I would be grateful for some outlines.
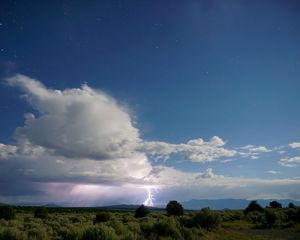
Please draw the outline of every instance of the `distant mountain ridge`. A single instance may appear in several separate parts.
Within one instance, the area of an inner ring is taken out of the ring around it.
[[[188,201],[182,202],[181,203],[185,209],[196,210],[203,208],[208,207],[214,210],[231,209],[245,209],[252,200],[242,199],[218,199],[214,200],[206,199],[196,200],[198,199],[193,199]],[[287,199],[280,199],[282,200],[274,199],[257,199],[257,202],[263,207],[269,206],[269,203],[274,200],[282,204],[283,207],[287,207],[289,203],[292,203],[297,206],[300,206],[300,201],[298,201]]]
[[[182,206],[187,210],[198,210],[202,208],[208,207],[213,210],[232,209],[245,209],[252,200],[242,199],[217,199],[213,200],[211,199],[192,199],[192,200],[181,202]],[[70,205],[70,203],[62,202],[58,203],[36,202],[29,202],[23,203],[19,202],[11,205],[22,206],[40,206],[57,208],[58,207],[65,207],[69,208],[75,207]],[[110,204],[112,205],[96,206],[82,206],[81,207],[116,210],[118,209],[122,210],[136,209],[141,204]],[[276,201],[282,204],[283,207],[287,207],[289,203],[293,203],[296,206],[300,206],[300,201],[293,200],[289,199],[257,199],[257,202],[263,207],[269,206],[270,201]],[[160,210],[165,209],[167,203],[163,205],[157,205],[151,208],[154,210]],[[6,204],[0,203],[0,206]],[[80,207],[80,206],[76,206],[76,207]]]

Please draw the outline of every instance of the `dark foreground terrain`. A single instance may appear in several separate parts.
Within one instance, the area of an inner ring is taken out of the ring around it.
[[[183,211],[180,204],[170,206],[165,209],[152,209],[142,206],[137,209],[71,208],[20,207],[14,207],[4,206],[0,207],[0,240],[26,240],[30,239],[39,240],[55,239],[70,240],[92,240],[96,239],[111,240],[119,240],[168,239],[250,239],[300,239],[300,208],[291,205],[287,208],[275,207],[262,208],[255,202],[244,210],[233,210],[213,211],[207,208],[197,211]]]

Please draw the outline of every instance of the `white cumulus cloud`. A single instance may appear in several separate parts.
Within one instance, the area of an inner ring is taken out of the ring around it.
[[[17,150],[17,147],[16,146],[1,144],[0,142],[0,159],[3,158],[1,159],[6,159],[15,154]]]
[[[133,122],[127,110],[121,106],[112,98],[101,91],[95,90],[86,85],[76,89],[67,89],[62,91],[49,89],[38,81],[23,75],[16,75],[6,80],[10,85],[19,87],[26,93],[25,97],[30,104],[39,113],[35,115],[31,113],[26,115],[26,119],[25,126],[19,127],[16,131],[17,138],[22,138],[27,140],[34,145],[40,146],[53,151],[57,154],[68,157],[79,158],[85,157],[99,160],[113,158],[128,157],[133,153],[136,146],[140,140],[139,137],[138,129],[133,126]]]
[[[229,150],[223,147],[226,143],[219,137],[214,135],[209,141],[205,141],[201,138],[190,140],[186,143],[182,144],[172,144],[164,142],[155,141],[151,142],[144,142],[140,144],[139,149],[140,151],[149,153],[154,155],[161,156],[168,156],[171,154],[180,153],[186,158],[184,159],[190,160],[194,162],[209,162],[217,159],[223,157],[231,157],[236,154],[236,150]]]
[[[287,158],[283,158],[278,161],[279,164],[286,167],[295,167],[299,165],[300,165],[300,156],[294,156],[296,157]]]
[[[289,146],[294,149],[296,148],[300,148],[300,142],[292,142],[294,143],[290,143]]]
[[[238,148],[238,153],[241,157],[254,159],[258,159],[261,154],[270,152],[273,151],[264,146],[257,146],[251,145],[248,145]]]

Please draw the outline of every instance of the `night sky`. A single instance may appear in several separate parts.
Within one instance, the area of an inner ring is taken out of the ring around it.
[[[300,200],[300,13],[300,3],[296,0],[247,0],[125,1],[7,1],[1,3],[0,16],[0,202],[55,202],[78,206],[101,205],[117,203],[142,203],[147,197],[148,191],[152,192],[154,205],[162,204],[171,199],[182,201],[194,199],[243,198],[249,199],[268,198]]]

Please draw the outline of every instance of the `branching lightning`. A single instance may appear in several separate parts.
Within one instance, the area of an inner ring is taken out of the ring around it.
[[[147,190],[148,194],[146,199],[143,204],[146,206],[152,206],[150,207],[154,206],[153,199],[154,201],[153,193],[152,195],[151,188],[149,187],[147,187]]]

